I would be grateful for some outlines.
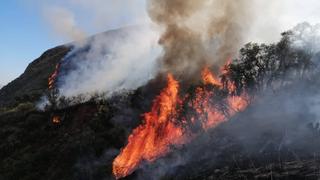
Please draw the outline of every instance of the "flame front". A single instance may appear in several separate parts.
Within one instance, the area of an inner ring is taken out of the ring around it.
[[[167,85],[155,99],[150,112],[144,114],[143,124],[134,129],[132,134],[128,137],[128,144],[122,149],[120,154],[115,159],[113,163],[113,174],[118,179],[126,176],[132,173],[143,161],[152,162],[170,152],[170,147],[182,145],[190,141],[201,132],[215,127],[221,123],[227,120],[238,112],[244,110],[248,105],[248,97],[245,92],[241,96],[235,95],[236,88],[233,82],[229,80],[222,80],[217,78],[208,68],[204,68],[201,74],[204,85],[198,86],[193,93],[187,94],[181,98],[179,92],[179,84],[170,73],[167,78]],[[228,91],[227,96],[216,102],[213,88],[219,91]],[[223,70],[222,75],[227,73],[228,63]],[[218,103],[223,103],[223,108],[219,108]]]
[[[144,114],[144,123],[135,129],[128,139],[128,143],[126,147],[122,150],[119,156],[114,160],[113,165],[113,172],[116,177],[119,178],[123,177],[131,173],[139,164],[142,160],[152,161],[165,154],[169,151],[169,145],[174,144],[178,144],[181,140],[183,134],[182,129],[176,126],[173,122],[172,118],[176,118],[176,107],[179,100],[178,95],[179,85],[177,81],[176,81],[170,73],[168,76],[168,85],[155,100],[153,104],[151,112]]]

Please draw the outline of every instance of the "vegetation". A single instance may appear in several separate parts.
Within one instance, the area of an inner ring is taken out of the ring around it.
[[[282,38],[279,43],[270,45],[251,43],[246,44],[240,51],[240,57],[235,60],[234,64],[230,64],[231,72],[231,78],[235,81],[238,88],[245,88],[253,92],[264,90],[268,88],[272,89],[282,87],[297,80],[310,77],[316,67],[316,62],[311,61],[315,59],[316,53],[306,51],[306,49],[293,47],[291,40],[290,40],[293,33],[289,31],[289,32],[282,33]]]

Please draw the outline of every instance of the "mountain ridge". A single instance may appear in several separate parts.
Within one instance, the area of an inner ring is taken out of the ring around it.
[[[14,80],[4,86],[0,90],[0,107],[10,106],[14,106],[18,104],[21,100],[26,101],[34,102],[38,100],[44,92],[47,87],[48,78],[54,70],[56,64],[70,51],[69,47],[65,45],[61,45],[50,49],[44,52],[41,56],[30,63],[22,74]]]

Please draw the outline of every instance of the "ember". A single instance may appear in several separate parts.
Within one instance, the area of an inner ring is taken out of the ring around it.
[[[52,119],[52,123],[55,124],[60,124],[61,122],[61,117],[59,116],[53,116]]]

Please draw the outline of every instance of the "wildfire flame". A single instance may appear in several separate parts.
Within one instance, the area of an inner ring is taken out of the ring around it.
[[[55,68],[55,71],[49,76],[48,81],[48,86],[49,90],[53,89],[55,85],[57,77],[58,77],[58,75],[60,67],[60,63],[58,63]]]
[[[221,89],[223,86],[223,84],[213,75],[215,74],[212,74],[208,67],[205,67],[202,72],[201,75],[202,75],[203,83],[206,85],[210,84],[216,86],[220,87]]]
[[[244,110],[248,105],[248,95],[245,93],[239,96],[234,94],[236,87],[232,81],[223,82],[219,79],[206,67],[201,74],[204,85],[197,87],[194,93],[185,95],[181,98],[179,92],[179,84],[170,73],[168,74],[167,81],[167,85],[157,97],[154,101],[150,112],[144,114],[143,124],[134,129],[128,140],[128,144],[122,149],[120,153],[113,162],[113,174],[118,179],[126,176],[132,173],[143,161],[152,162],[170,152],[172,146],[181,146],[194,138],[201,132],[215,127],[221,123],[227,120],[238,112]],[[219,102],[214,102],[215,96],[214,92],[211,87],[218,87],[218,91],[228,91],[227,96],[222,101],[225,108],[219,108]],[[222,75],[228,73],[229,64],[226,64],[222,71]],[[198,127],[198,130],[194,131],[191,127]],[[184,110],[186,104],[189,109]]]
[[[136,128],[133,132],[129,137],[127,146],[122,150],[121,154],[114,160],[113,165],[113,172],[116,177],[119,178],[123,177],[131,173],[139,164],[142,160],[152,161],[165,154],[170,150],[168,145],[173,144],[179,144],[179,142],[182,142],[183,133],[181,128],[175,125],[173,120],[177,114],[176,107],[179,100],[178,95],[179,85],[177,81],[176,81],[170,73],[167,78],[168,80],[168,84],[167,86],[154,101],[151,112],[144,114],[144,120],[143,124]]]

